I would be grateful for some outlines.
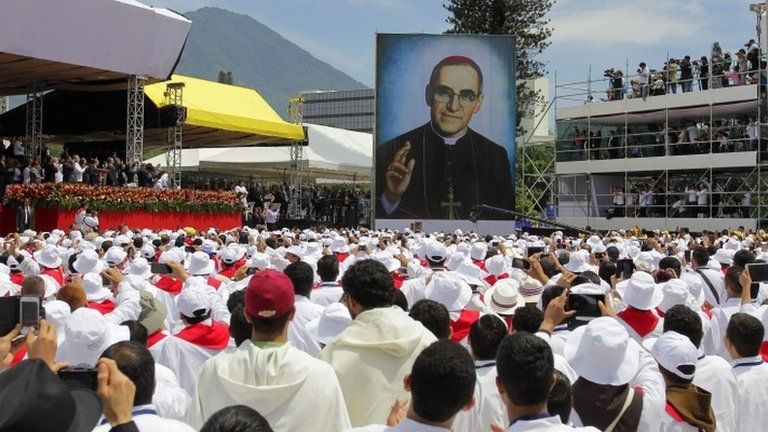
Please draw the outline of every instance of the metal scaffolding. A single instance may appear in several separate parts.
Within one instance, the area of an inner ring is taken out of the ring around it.
[[[126,136],[126,162],[129,166],[143,161],[144,121],[144,91],[145,77],[133,75],[129,78],[127,90],[127,113]]]
[[[298,140],[291,143],[290,152],[290,163],[291,171],[290,176],[289,191],[288,216],[293,219],[299,219],[303,218],[301,205],[302,193],[302,172],[304,161],[303,142]],[[300,97],[290,99],[288,111],[293,123],[302,124],[303,108],[304,99]]]
[[[35,83],[27,94],[26,115],[26,141],[30,157],[35,158],[40,156],[42,145],[43,106],[43,87],[40,83]]]
[[[166,106],[174,106],[176,119],[174,126],[168,128],[167,133],[167,139],[166,164],[168,168],[171,181],[174,188],[181,188],[182,142],[182,131],[185,120],[185,110],[183,106],[183,95],[184,83],[171,83],[166,86],[166,90],[164,94]]]

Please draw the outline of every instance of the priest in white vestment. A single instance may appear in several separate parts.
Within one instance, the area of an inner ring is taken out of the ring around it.
[[[404,376],[411,368],[416,358],[423,349],[436,341],[435,336],[420,323],[412,319],[401,309],[394,305],[395,296],[392,277],[382,264],[374,260],[363,260],[355,263],[345,273],[341,283],[345,293],[343,301],[347,304],[354,323],[329,342],[319,357],[332,366],[338,377],[352,425],[356,427],[384,423],[395,400],[409,397],[402,385]]]

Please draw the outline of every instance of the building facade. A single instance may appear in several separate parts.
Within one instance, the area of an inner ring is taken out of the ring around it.
[[[325,91],[314,91],[302,92],[300,95],[303,100],[303,122],[328,126],[361,132],[373,133],[374,121],[375,89],[364,89],[362,90]]]

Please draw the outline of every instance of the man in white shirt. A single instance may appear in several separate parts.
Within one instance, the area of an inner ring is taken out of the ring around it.
[[[291,281],[293,285],[295,297],[295,306],[296,312],[293,320],[294,324],[305,329],[309,322],[319,319],[323,313],[324,307],[310,301],[310,295],[314,281],[314,272],[311,266],[305,262],[298,261],[287,266],[283,272]],[[317,343],[307,345],[304,350],[308,354],[315,357],[320,353],[320,347]]]
[[[317,273],[321,281],[319,286],[313,291],[310,299],[312,302],[325,307],[340,300],[343,294],[343,289],[338,281],[339,269],[339,262],[335,255],[331,254],[320,258],[317,263]]]
[[[718,355],[730,361],[731,357],[728,350],[723,342],[728,324],[732,316],[741,310],[741,296],[744,289],[750,290],[750,286],[743,287],[739,279],[745,269],[736,266],[732,266],[728,268],[728,273],[724,278],[726,293],[726,297],[719,306],[711,310],[713,316],[708,331],[705,335],[701,345],[705,353],[711,355]]]
[[[650,72],[647,67],[645,62],[641,62],[637,71],[638,75],[638,80],[640,85],[641,97],[645,100],[649,94],[650,80]]]
[[[265,417],[275,432],[288,432],[304,430],[331,431],[340,431],[348,429],[350,425],[339,383],[332,368],[326,364],[293,347],[288,342],[288,324],[296,314],[293,285],[287,276],[276,270],[263,270],[251,278],[246,289],[244,311],[246,319],[252,326],[251,339],[243,342],[238,348],[228,350],[206,361],[199,375],[193,401],[188,418],[189,423],[198,428],[217,411],[228,406],[240,404],[253,408]]]
[[[474,360],[477,379],[476,404],[474,410],[478,412],[481,423],[478,430],[489,431],[492,424],[502,425],[507,423],[507,417],[506,408],[496,385],[497,374],[496,365],[496,356],[500,345],[507,333],[506,325],[501,319],[494,315],[485,315],[472,325],[468,338],[472,356]]]
[[[592,427],[576,428],[563,424],[559,416],[551,416],[547,410],[547,400],[555,379],[553,354],[547,342],[536,336],[520,331],[504,339],[501,344],[496,359],[496,367],[498,372],[497,387],[507,411],[508,421],[508,432],[537,431],[559,432],[576,431],[594,432],[598,430]]]
[[[702,180],[699,185],[696,193],[697,197],[698,212],[706,216],[709,214],[708,207],[707,207],[711,193],[711,185],[706,180]]]
[[[152,403],[152,399],[155,388],[155,362],[147,348],[136,342],[118,342],[111,346],[100,356],[114,360],[117,364],[118,369],[132,381],[136,388],[133,403],[132,418],[140,432],[153,432],[157,431],[170,432],[195,432],[193,428],[186,424],[177,420],[169,419],[159,416],[156,408]],[[112,426],[103,418],[99,425],[93,432],[108,432]]]
[[[676,305],[667,310],[664,318],[664,332],[673,331],[688,337],[698,350],[698,356],[696,366],[696,373],[693,380],[693,384],[711,393],[712,397],[711,402],[715,417],[718,432],[735,432],[735,413],[736,409],[735,402],[738,392],[736,380],[732,367],[726,360],[719,356],[713,355],[707,355],[699,348],[703,335],[701,318],[698,313],[683,305]]]
[[[405,375],[411,368],[417,356],[422,350],[436,341],[435,336],[420,323],[412,319],[399,306],[394,306],[395,298],[392,276],[384,265],[375,260],[368,259],[357,262],[347,269],[342,280],[346,303],[354,322],[327,345],[320,355],[321,359],[331,364],[339,379],[352,425],[356,427],[372,424],[381,424],[386,420],[394,401],[408,397],[401,384]]]
[[[473,395],[476,381],[472,359],[464,348],[454,342],[443,340],[431,345],[422,351],[416,359],[410,373],[404,378],[404,388],[412,395],[406,416],[393,426],[372,425],[351,430],[357,432],[448,432],[456,430],[453,426],[457,415],[461,412],[470,410],[476,401]]]
[[[691,257],[691,266],[695,274],[701,278],[704,284],[703,288],[705,301],[711,307],[716,307],[726,300],[726,295],[724,277],[721,269],[708,268],[708,263],[710,259],[710,255],[707,249],[702,246],[692,250]]]
[[[733,360],[732,364],[734,372],[737,378],[738,392],[736,399],[736,429],[740,432],[760,432],[765,431],[768,420],[768,410],[766,410],[766,401],[768,401],[768,366],[760,355],[760,348],[764,334],[764,329],[760,320],[746,313],[737,313],[732,316],[727,329],[725,344]]]

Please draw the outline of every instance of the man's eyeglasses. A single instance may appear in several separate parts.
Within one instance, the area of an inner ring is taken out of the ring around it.
[[[433,93],[435,101],[441,103],[452,103],[456,94],[450,87],[440,85],[433,88]],[[469,106],[475,102],[479,96],[475,94],[472,90],[462,90],[458,92],[459,105],[463,107]]]

